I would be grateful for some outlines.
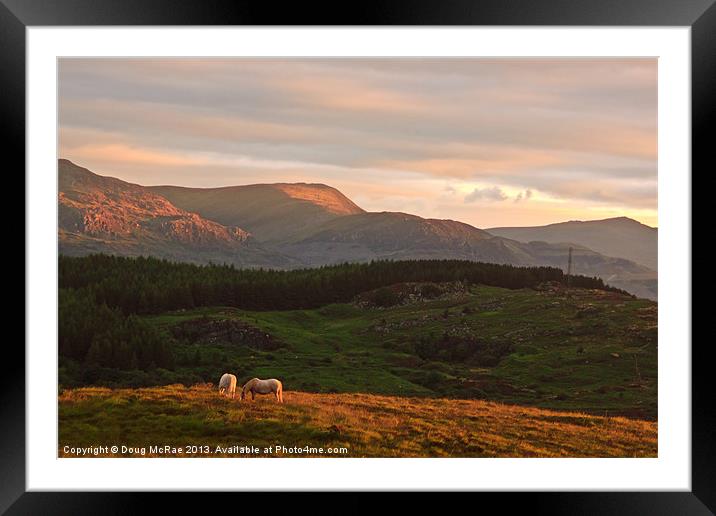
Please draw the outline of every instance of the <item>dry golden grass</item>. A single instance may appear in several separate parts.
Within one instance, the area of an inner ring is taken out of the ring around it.
[[[59,397],[60,431],[59,455],[64,457],[63,447],[115,444],[136,446],[167,445],[253,445],[262,447],[279,443],[288,446],[346,446],[350,457],[657,457],[657,423],[617,417],[605,417],[500,404],[485,401],[398,397],[367,394],[316,394],[300,392],[284,392],[285,404],[277,404],[271,396],[257,397],[257,401],[221,398],[210,385],[198,385],[189,388],[179,385],[152,388],[132,389],[82,388],[64,391]]]

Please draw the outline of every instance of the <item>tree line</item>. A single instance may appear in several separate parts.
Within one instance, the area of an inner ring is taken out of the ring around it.
[[[165,338],[154,328],[133,314],[125,315],[120,309],[110,307],[103,303],[98,303],[89,290],[83,289],[78,290],[61,288],[59,292],[59,355],[91,366],[129,370],[139,369],[148,370],[157,368],[172,369],[174,365],[174,358]]]
[[[59,256],[59,289],[84,290],[96,304],[119,309],[124,314],[156,314],[171,310],[210,306],[228,306],[255,311],[270,310],[309,309],[332,303],[348,302],[360,293],[401,282],[440,282],[455,281],[514,289],[535,287],[541,283],[550,281],[564,284],[566,278],[561,269],[550,267],[526,267],[459,260],[435,260],[377,261],[366,263],[349,263],[315,268],[284,271],[256,269],[237,269],[231,265],[199,265],[173,262],[149,257],[130,258],[98,254],[84,257]],[[571,276],[570,286],[624,292],[606,285],[597,277]]]

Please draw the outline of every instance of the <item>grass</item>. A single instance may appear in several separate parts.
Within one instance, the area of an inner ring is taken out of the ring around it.
[[[313,310],[253,312],[221,307],[190,310],[146,318],[169,335],[174,325],[205,319],[243,321],[282,341],[281,349],[266,351],[210,339],[176,342],[177,372],[189,375],[187,383],[216,381],[225,370],[236,373],[240,382],[254,376],[280,378],[289,390],[330,393],[370,392],[375,394],[484,399],[522,405],[603,415],[620,415],[655,420],[657,415],[657,303],[606,292],[574,289],[569,297],[559,293],[472,286],[468,291],[444,298],[385,308],[367,308],[351,304],[329,305]],[[441,337],[445,332],[471,336],[487,342],[510,342],[513,351],[489,368],[468,363],[423,359],[416,355],[414,343],[423,336]],[[197,349],[201,351],[201,363],[191,363]],[[170,383],[172,377],[168,372],[164,383]]]
[[[68,457],[65,446],[78,447],[123,445],[146,450],[145,456],[332,456],[315,453],[289,454],[265,453],[267,446],[345,448],[344,457],[657,457],[657,422],[517,406],[479,400],[465,400],[350,393],[334,394],[285,391],[285,404],[279,404],[269,397],[257,397],[255,402],[219,397],[214,387],[207,385],[170,385],[143,389],[114,389],[91,387],[64,390],[59,397],[59,456]],[[216,446],[257,446],[259,453],[246,455],[216,451]],[[149,446],[183,447],[186,452],[179,455],[152,453]],[[209,453],[193,453],[189,446],[208,446]],[[108,452],[99,456],[116,456]]]

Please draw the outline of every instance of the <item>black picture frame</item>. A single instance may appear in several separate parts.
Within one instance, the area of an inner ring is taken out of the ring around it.
[[[25,167],[25,31],[28,26],[147,25],[338,25],[387,25],[650,26],[687,26],[691,28],[692,118],[692,210],[709,189],[703,179],[714,160],[711,140],[707,135],[716,118],[716,0],[508,0],[380,1],[351,4],[338,3],[322,4],[258,2],[215,0],[0,0],[0,119],[5,127],[4,152],[5,173],[17,176]],[[692,488],[691,492],[555,493],[486,493],[480,495],[495,499],[502,511],[526,505],[529,510],[554,514],[712,514],[716,509],[715,440],[716,414],[711,397],[713,386],[708,340],[692,347]],[[26,492],[25,403],[25,355],[15,342],[5,342],[5,365],[0,384],[0,514],[133,514],[149,507],[147,498],[161,496],[164,502],[184,504],[185,495],[136,493],[50,493]],[[708,220],[692,214],[692,235],[708,236]],[[203,507],[205,513],[228,502],[220,495]],[[692,290],[692,315],[709,309],[709,303],[695,303]],[[371,504],[361,500],[351,505],[352,510],[364,512]],[[692,254],[692,264],[703,270],[702,262]]]

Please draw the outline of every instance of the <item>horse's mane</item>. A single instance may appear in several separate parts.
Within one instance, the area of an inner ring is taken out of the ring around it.
[[[259,379],[257,378],[253,378],[249,380],[243,385],[243,388],[244,390],[249,387],[255,383],[259,381]]]

